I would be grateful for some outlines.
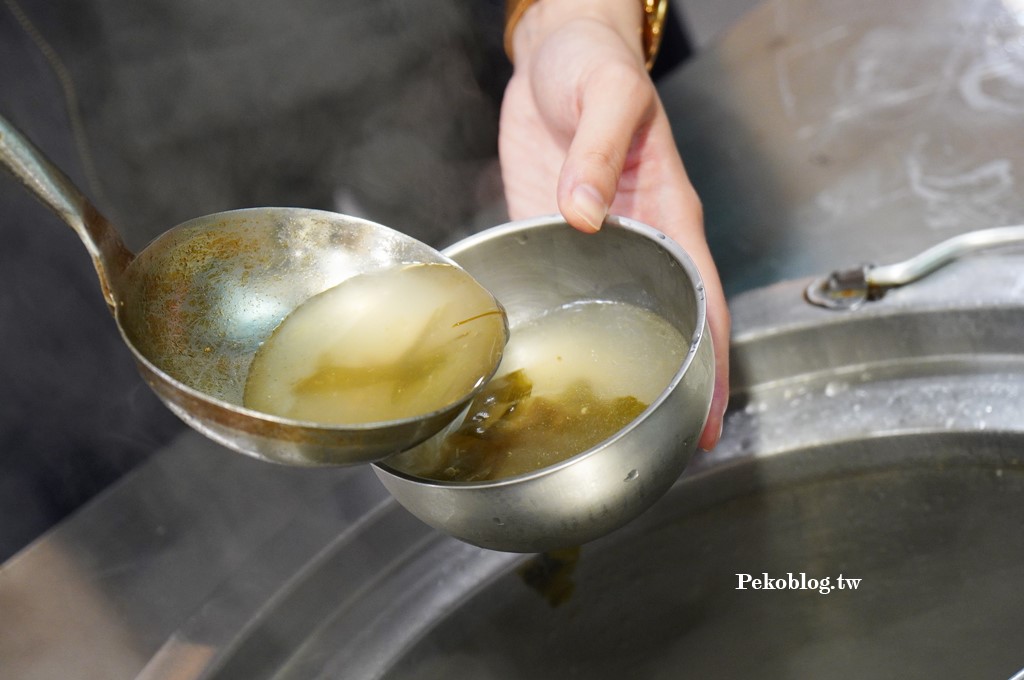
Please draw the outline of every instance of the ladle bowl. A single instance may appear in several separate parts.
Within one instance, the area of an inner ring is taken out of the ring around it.
[[[106,300],[146,382],[172,411],[193,427],[226,447],[268,461],[298,465],[338,465],[372,461],[417,445],[449,424],[483,385],[446,407],[420,417],[358,425],[332,426],[277,417],[242,407],[244,386],[254,354],[284,317],[304,301],[352,276],[411,262],[455,264],[450,259],[407,235],[366,220],[323,211],[293,208],[257,208],[219,213],[194,219],[167,231],[135,256],[126,246],[116,230],[42,153],[7,121],[0,117],[0,162],[38,198],[78,233],[92,256]]]

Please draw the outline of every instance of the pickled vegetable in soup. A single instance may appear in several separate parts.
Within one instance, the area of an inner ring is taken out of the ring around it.
[[[477,481],[498,479],[536,470],[567,459],[605,441],[632,421],[666,389],[685,357],[689,343],[671,324],[648,310],[622,303],[581,303],[555,310],[534,322],[514,328],[498,372],[474,400],[463,422],[446,434],[388,460],[390,466],[416,476],[447,481]]]
[[[491,375],[508,337],[505,314],[492,295],[461,268],[445,264],[412,264],[353,277],[307,300],[284,319],[255,355],[245,387],[244,406],[263,412],[293,419],[335,425],[350,425],[410,418],[440,410],[462,399]]]

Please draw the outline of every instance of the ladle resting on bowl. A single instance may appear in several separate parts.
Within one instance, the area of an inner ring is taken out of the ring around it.
[[[496,370],[508,332],[495,298],[476,284],[480,315],[498,309],[497,321],[480,332],[492,341],[479,344],[485,357],[468,385],[426,412],[379,421],[327,424],[272,415],[243,406],[245,384],[254,355],[287,315],[309,299],[358,275],[373,275],[412,263],[448,265],[470,279],[453,261],[415,239],[372,222],[328,212],[291,208],[259,208],[220,213],[194,219],[167,231],[136,256],[125,246],[120,235],[72,183],[8,122],[0,116],[0,162],[78,234],[94,260],[103,294],[145,380],[171,410],[194,428],[230,448],[268,461],[301,465],[350,464],[377,460],[425,441],[454,419]],[[405,342],[396,329],[394,342]]]

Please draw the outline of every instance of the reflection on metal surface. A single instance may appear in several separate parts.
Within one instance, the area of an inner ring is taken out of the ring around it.
[[[148,680],[152,678],[163,678],[167,680],[186,680],[197,677],[207,665],[216,652],[214,648],[207,645],[197,644],[174,636],[150,661],[136,680]]]
[[[289,581],[329,546],[344,544],[378,507],[395,506],[368,469],[321,470],[293,469],[269,465],[230,453],[194,432],[186,431],[173,445],[0,568],[0,597],[5,612],[17,610],[6,605],[17,602],[26,614],[7,621],[0,637],[0,658],[19,680],[49,680],[55,677],[98,680],[135,677],[149,662],[168,670],[154,655],[167,643],[176,645],[183,639],[222,651],[227,642]],[[171,634],[179,630],[178,643]]]
[[[43,540],[33,548],[31,558],[21,557],[5,564],[0,572],[0,611],[4,612],[6,629],[0,635],[0,676],[22,680],[46,680],[50,678],[73,677],[86,658],[92,678],[130,678],[148,659],[151,649],[140,649],[133,629],[125,625],[116,601],[108,597],[107,584],[116,579],[119,571],[131,568],[131,556],[122,556],[125,562],[111,561],[100,568],[82,561],[80,553],[56,541]],[[30,568],[20,568],[25,561],[31,562]]]

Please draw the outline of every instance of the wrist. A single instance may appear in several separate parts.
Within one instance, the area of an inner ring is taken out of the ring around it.
[[[507,0],[505,47],[509,57],[514,63],[525,60],[556,30],[575,20],[590,20],[599,22],[616,33],[630,50],[634,52],[641,64],[646,62],[644,34],[645,20],[643,4],[638,0],[532,0]]]

